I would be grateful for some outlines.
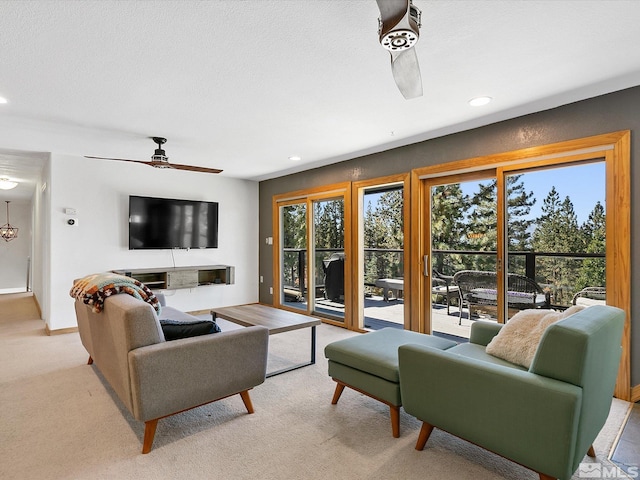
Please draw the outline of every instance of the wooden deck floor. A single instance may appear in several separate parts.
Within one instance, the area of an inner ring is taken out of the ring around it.
[[[404,303],[402,299],[393,299],[386,301],[380,296],[366,297],[364,306],[365,328],[375,330],[386,327],[394,327],[403,328],[404,318]],[[445,305],[434,305],[432,312],[432,332],[435,334],[439,333],[446,336],[468,339],[472,322],[467,319],[467,310],[463,311],[462,325],[459,325],[458,307],[452,306],[448,315]],[[328,301],[320,301],[318,307],[319,311],[340,316],[344,314],[344,307],[340,304]],[[289,306],[305,309],[307,303],[288,303]]]

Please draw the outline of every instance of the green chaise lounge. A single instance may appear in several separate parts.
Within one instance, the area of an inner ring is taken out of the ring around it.
[[[550,325],[544,332],[528,369],[488,354],[485,348],[502,327],[488,322],[476,322],[472,325],[470,343],[443,350],[417,345],[399,346],[399,371],[402,402],[405,411],[424,422],[415,449],[423,450],[434,426],[514,461],[539,473],[541,479],[570,479],[586,455],[595,456],[592,444],[605,423],[610,409],[621,353],[621,340],[625,316],[621,309],[604,305],[590,307]]]

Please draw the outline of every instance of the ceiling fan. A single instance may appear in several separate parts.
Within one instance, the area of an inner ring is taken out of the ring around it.
[[[379,26],[379,41],[384,48],[390,51],[391,57],[391,66],[394,79],[400,91],[406,99],[410,99],[422,96],[423,92],[420,70],[416,53],[414,47],[419,38],[419,31],[421,24],[421,11],[413,5],[413,0],[376,0],[380,11]]]
[[[222,172],[222,170],[188,165],[169,163],[168,159],[162,146],[167,141],[166,138],[158,137],[150,137],[158,147],[151,157],[151,161],[147,161],[128,159],[113,158],[90,156],[85,156],[85,158],[102,159],[109,160],[124,161],[145,164],[157,168],[166,168],[216,174]]]

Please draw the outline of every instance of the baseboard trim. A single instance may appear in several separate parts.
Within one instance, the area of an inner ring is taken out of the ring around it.
[[[42,310],[38,300],[37,296],[32,292],[33,299],[35,303],[36,307],[38,311],[39,318],[43,319],[42,314]]]
[[[69,327],[67,328],[50,330],[48,325],[45,325],[45,331],[46,335],[51,336],[63,334],[76,333],[78,332],[78,327]]]
[[[631,388],[631,400],[629,400],[633,403],[640,401],[640,385],[637,385]]]

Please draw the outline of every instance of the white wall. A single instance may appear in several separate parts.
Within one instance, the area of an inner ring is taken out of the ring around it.
[[[32,209],[31,202],[27,200],[16,200],[9,203],[9,223],[13,226],[18,228],[18,238],[7,242],[0,238],[0,264],[2,272],[0,276],[0,292],[17,291],[26,291],[28,259],[31,255],[32,227]],[[0,225],[7,224],[7,205],[3,200],[0,204]]]
[[[50,242],[50,221],[49,214],[50,206],[51,160],[50,155],[45,163],[32,198],[33,209],[32,214],[33,237],[32,248],[32,289],[35,297],[39,304],[43,318],[46,319],[50,310],[50,263],[51,259]]]
[[[226,178],[218,175],[151,168],[147,166],[124,162],[88,159],[81,157],[53,154],[51,162],[50,199],[50,305],[42,311],[50,331],[76,326],[75,313],[69,291],[74,279],[88,274],[116,269],[229,264],[235,267],[235,285],[214,285],[168,292],[167,304],[186,311],[202,310],[217,306],[258,302],[258,182]],[[219,202],[219,247],[215,249],[191,250],[128,250],[128,199],[129,195],[137,195],[212,201]],[[77,226],[68,226],[66,220],[70,217],[64,213],[65,208],[77,209]]]

